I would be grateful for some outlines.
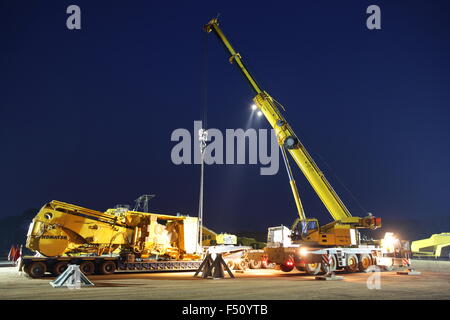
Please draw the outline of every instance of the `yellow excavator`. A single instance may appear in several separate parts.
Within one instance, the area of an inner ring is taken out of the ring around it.
[[[420,258],[434,258],[436,259],[441,258],[450,259],[450,233],[441,233],[439,234],[433,234],[430,238],[412,241],[411,245],[411,249],[413,256]]]
[[[298,217],[290,229],[283,227],[269,228],[267,253],[270,261],[278,263],[283,271],[290,271],[295,267],[316,275],[321,269],[320,261],[323,254],[330,255],[333,268],[344,267],[351,271],[364,270],[374,264],[391,266],[399,262],[386,257],[387,251],[378,245],[382,242],[362,243],[358,229],[364,228],[373,229],[381,227],[381,219],[375,217],[370,214],[365,217],[356,217],[351,214],[316,164],[279,109],[284,107],[257,83],[245,65],[241,56],[232,46],[219,26],[218,18],[213,18],[203,28],[208,33],[214,33],[225,48],[229,55],[229,62],[237,67],[255,93],[253,108],[262,113],[274,130],[279,144],[289,178],[290,185],[297,209]],[[320,226],[317,219],[306,217],[289,162],[288,155],[289,153],[334,220],[326,225]]]
[[[205,246],[227,245],[237,245],[237,236],[233,234],[223,233],[219,234],[212,230],[203,226],[202,237],[202,245]]]
[[[78,264],[83,274],[111,274],[115,272],[173,270],[194,270],[198,268],[204,255],[203,248],[198,245],[198,218],[184,215],[172,215],[137,211],[138,207],[131,210],[125,205],[120,205],[102,212],[59,201],[53,200],[42,207],[31,222],[27,235],[26,248],[35,252],[35,256],[23,256],[19,269],[34,278],[39,278],[48,272],[55,276],[59,275],[71,264]],[[270,266],[266,262],[264,252],[247,247],[237,246],[237,236],[223,233],[219,234],[203,226],[203,246],[208,247],[222,245],[222,252],[229,266],[240,269],[253,268],[266,268]],[[147,211],[148,207],[142,208]]]
[[[195,270],[201,263],[202,253],[198,247],[197,242],[198,218],[186,216],[133,211],[126,207],[121,206],[102,212],[59,201],[54,200],[42,206],[30,225],[25,246],[38,254],[34,256],[23,256],[19,269],[24,271],[33,278],[40,278],[48,271],[56,277],[66,269],[68,264],[78,264],[83,273],[89,275],[93,273],[111,274],[116,271],[177,270]]]

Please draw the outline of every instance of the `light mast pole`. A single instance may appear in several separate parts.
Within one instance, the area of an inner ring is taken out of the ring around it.
[[[201,168],[200,185],[199,200],[198,223],[198,251],[202,251],[202,235],[203,215],[203,201],[204,179],[204,151],[206,147],[206,142],[208,138],[207,135],[207,130],[205,129],[199,129],[198,136],[199,134],[199,141],[201,157]]]

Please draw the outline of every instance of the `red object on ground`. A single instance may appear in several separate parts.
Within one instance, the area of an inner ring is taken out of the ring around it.
[[[13,262],[16,262],[21,256],[21,248],[18,247],[20,246],[16,246],[13,258]]]
[[[13,245],[12,245],[8,255],[8,261],[13,261],[14,255],[15,257],[16,247]]]

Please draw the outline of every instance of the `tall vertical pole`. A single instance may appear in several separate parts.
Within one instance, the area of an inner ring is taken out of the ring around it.
[[[198,133],[199,135],[200,146],[201,160],[201,166],[200,187],[199,200],[198,223],[198,252],[202,252],[202,236],[203,214],[203,201],[204,179],[204,151],[206,147],[207,135],[207,130],[203,129],[200,129]]]

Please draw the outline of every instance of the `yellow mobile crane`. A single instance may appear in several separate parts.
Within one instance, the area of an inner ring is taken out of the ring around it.
[[[366,269],[373,264],[387,264],[392,265],[396,262],[384,258],[386,253],[374,243],[369,246],[366,244],[362,245],[357,229],[364,228],[375,229],[381,227],[381,219],[370,215],[363,217],[353,217],[325,177],[280,111],[278,105],[284,110],[283,106],[279,103],[264,90],[260,86],[252,76],[246,67],[241,56],[232,46],[219,27],[218,18],[213,18],[203,29],[208,33],[214,33],[223,45],[230,55],[229,62],[236,65],[250,85],[256,95],[253,99],[255,105],[264,115],[274,130],[280,147],[287,171],[298,214],[298,217],[290,229],[282,227],[269,228],[267,253],[270,261],[278,263],[283,271],[291,271],[295,266],[299,269],[304,269],[310,273],[315,274],[320,271],[320,258],[323,253],[331,256],[334,267],[345,267],[349,270]],[[306,217],[286,153],[289,153],[335,221],[320,227],[317,219]]]

